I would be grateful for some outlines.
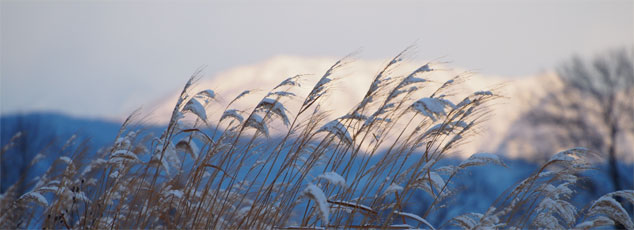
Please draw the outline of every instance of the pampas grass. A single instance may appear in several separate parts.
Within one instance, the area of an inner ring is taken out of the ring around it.
[[[169,123],[161,135],[157,136],[130,128],[135,116],[130,116],[123,124],[112,145],[93,154],[80,149],[58,159],[47,172],[34,180],[30,193],[18,194],[10,187],[0,199],[2,228],[89,229],[131,228],[260,229],[374,228],[392,229],[461,227],[469,229],[488,228],[587,228],[619,223],[631,229],[632,220],[613,196],[625,197],[631,203],[634,191],[624,191],[608,194],[581,210],[570,204],[571,188],[580,172],[592,168],[586,156],[594,154],[582,148],[572,149],[557,154],[534,174],[507,191],[484,213],[465,212],[440,226],[432,226],[426,219],[430,214],[446,207],[452,196],[461,196],[452,180],[464,169],[492,164],[507,166],[494,154],[478,153],[458,164],[440,167],[438,163],[474,134],[478,124],[488,113],[486,105],[500,97],[493,91],[477,91],[460,98],[452,91],[456,85],[468,80],[468,76],[458,75],[448,81],[435,82],[433,63],[427,63],[405,75],[395,75],[394,71],[403,59],[404,51],[388,62],[376,75],[363,99],[347,113],[333,120],[327,120],[324,99],[342,77],[337,72],[351,60],[347,57],[335,63],[321,76],[308,95],[300,96],[295,92],[308,75],[292,76],[279,84],[250,109],[233,109],[232,104],[252,91],[244,91],[229,102],[216,121],[206,110],[210,103],[221,103],[213,90],[191,91],[200,73],[196,72],[186,83],[173,110]],[[421,215],[410,213],[405,209],[416,193],[424,193],[433,201]],[[302,101],[298,107],[286,107],[288,100]],[[11,140],[3,152],[13,144]]]

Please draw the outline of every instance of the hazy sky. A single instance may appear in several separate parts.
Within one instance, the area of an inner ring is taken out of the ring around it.
[[[361,48],[360,58],[376,59],[390,57],[409,45],[417,43],[417,59],[441,58],[455,66],[489,74],[512,76],[532,75],[552,68],[574,54],[589,55],[611,48],[632,45],[634,34],[634,1],[387,1],[383,2],[349,1],[277,1],[273,2],[251,1],[204,2],[88,1],[2,1],[0,12],[1,39],[0,44],[0,112],[5,113],[51,110],[82,116],[120,118],[138,107],[180,88],[193,71],[206,64],[206,75],[211,77],[215,73],[233,67],[255,63],[277,55],[325,56],[340,57]]]

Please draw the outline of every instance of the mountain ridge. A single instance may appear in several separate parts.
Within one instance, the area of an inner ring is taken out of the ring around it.
[[[301,88],[294,92],[302,99],[326,70],[338,60],[334,58],[322,57],[303,57],[280,55],[263,61],[222,71],[209,78],[200,79],[194,86],[192,92],[207,89],[213,90],[220,99],[207,107],[207,114],[211,122],[216,121],[224,110],[227,103],[244,90],[259,89],[256,93],[247,96],[234,104],[231,108],[247,109],[257,104],[264,94],[286,78],[299,74],[311,74],[306,76]],[[499,76],[483,75],[457,68],[453,68],[445,64],[432,62],[431,66],[437,70],[431,73],[427,79],[438,84],[450,79],[458,74],[467,76],[464,81],[457,89],[456,98],[471,93],[482,90],[493,90],[506,98],[494,103],[490,108],[491,113],[488,117],[480,126],[481,131],[479,135],[472,137],[471,141],[460,148],[458,152],[461,157],[467,157],[476,152],[496,152],[504,136],[516,119],[520,117],[521,112],[526,110],[523,100],[527,98],[541,97],[544,93],[540,91],[539,83],[553,77],[553,73],[548,73],[520,78],[510,78]],[[338,81],[328,96],[322,103],[331,110],[328,119],[333,119],[346,113],[359,102],[369,87],[374,76],[387,64],[389,60],[367,60],[357,59],[348,63],[340,70],[335,71]],[[154,124],[163,124],[167,123],[180,92],[175,90],[171,94],[153,102],[143,113],[148,115],[148,122]],[[427,62],[402,61],[393,74],[397,76],[407,74]],[[290,110],[290,114],[294,114],[298,102],[294,101],[284,102]],[[518,157],[517,153],[510,157]]]

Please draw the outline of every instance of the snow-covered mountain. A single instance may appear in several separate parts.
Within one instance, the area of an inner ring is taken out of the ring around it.
[[[283,56],[278,56],[262,62],[235,68],[219,73],[211,77],[203,77],[196,85],[196,90],[213,89],[219,96],[219,100],[208,107],[207,113],[213,123],[223,112],[228,102],[245,90],[250,90],[254,89],[258,92],[243,99],[231,106],[242,109],[256,105],[263,95],[286,78],[299,74],[307,74],[301,88],[295,93],[301,98],[309,92],[314,84],[337,59],[331,58],[314,58]],[[500,76],[485,76],[442,64],[431,65],[437,70],[426,79],[441,83],[459,74],[470,76],[456,90],[456,98],[460,98],[469,93],[482,90],[492,90],[504,96],[490,107],[491,112],[487,120],[481,124],[479,134],[461,148],[459,152],[460,156],[468,156],[476,152],[486,151],[491,152],[495,151],[511,125],[527,107],[526,99],[530,97],[538,97],[544,94],[539,91],[538,83],[552,77],[552,73],[535,76],[529,76],[521,78],[507,78]],[[330,115],[333,119],[346,113],[361,100],[375,75],[386,65],[389,60],[354,60],[335,73],[340,79],[326,100],[321,104],[331,111]],[[180,90],[179,88],[169,95],[159,99],[155,102],[145,106],[149,123],[164,124],[168,121]],[[393,74],[408,74],[426,62],[404,61]],[[292,114],[296,112],[299,101],[285,102]],[[519,153],[511,153],[510,158],[519,155]]]

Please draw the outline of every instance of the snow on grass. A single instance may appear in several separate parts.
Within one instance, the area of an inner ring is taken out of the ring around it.
[[[282,228],[279,229],[283,229],[295,230],[293,229],[301,230],[305,230],[303,229],[310,230],[323,230],[327,228],[321,227],[309,227],[297,226],[293,225],[291,226],[286,227]]]
[[[497,155],[489,153],[476,153],[471,156],[467,159],[461,162],[458,167],[460,168],[464,168],[474,166],[478,166],[488,164],[490,163],[495,164],[502,166],[507,167],[503,162]]]
[[[591,153],[588,149],[580,147],[576,147],[578,148],[574,148],[562,151],[556,154],[550,158],[549,162],[558,162],[569,165],[583,163],[585,163],[585,159],[582,158],[584,157]]]
[[[326,226],[328,225],[329,221],[328,222],[329,216],[329,206],[328,201],[325,195],[322,190],[318,187],[311,183],[305,188],[301,194],[301,196],[307,197],[308,198],[312,200],[316,203],[320,216],[323,225]]]
[[[589,229],[598,227],[603,226],[607,226],[614,225],[614,220],[613,222],[610,218],[602,216],[597,216],[599,217],[592,219],[594,220],[585,221],[575,226],[574,229]]]
[[[590,214],[601,214],[605,215],[609,217],[613,220],[620,223],[628,229],[634,229],[634,224],[630,218],[626,210],[622,207],[620,203],[611,197],[611,194],[607,194],[594,201],[589,211]]]
[[[250,115],[246,122],[246,126],[254,128],[262,133],[266,136],[270,135],[269,134],[269,131],[267,126],[263,118],[259,115],[254,113]]]
[[[475,95],[490,96],[491,96],[494,94],[490,91],[478,91],[473,94]]]
[[[454,223],[458,226],[463,228],[464,229],[473,229],[477,226],[484,215],[479,213],[468,213],[452,218],[450,221]]]
[[[404,190],[403,189],[403,187],[394,183],[392,183],[385,191],[385,193],[386,195],[392,193],[396,192]]]
[[[32,191],[21,196],[20,199],[21,200],[27,200],[32,201],[38,204],[43,207],[47,207],[48,206],[48,202],[46,198],[41,194],[38,192]]]
[[[417,111],[423,115],[428,117],[435,121],[439,118],[440,115],[446,115],[445,108],[448,107],[454,107],[454,105],[449,101],[445,99],[441,98],[437,98],[425,97],[427,98],[422,98],[415,102],[412,106],[413,109]]]
[[[89,164],[84,169],[81,174],[82,177],[86,176],[88,173],[107,163],[104,159],[98,158],[94,160]]]
[[[620,190],[622,191],[618,191],[607,194],[613,196],[618,196],[623,198],[627,200],[632,204],[634,204],[634,190]]]
[[[347,185],[345,179],[341,176],[335,172],[334,171],[332,172],[327,172],[322,174],[317,177],[317,179],[323,179],[327,180],[330,184],[337,185],[338,185],[345,188]]]
[[[193,113],[197,116],[204,121],[208,120],[207,119],[206,111],[204,107],[199,101],[194,98],[193,98],[189,100],[183,109],[183,111],[188,111]]]
[[[340,122],[337,120],[332,120],[319,129],[317,132],[328,132],[334,135],[340,139],[341,140],[349,144],[353,143],[352,142],[352,138],[345,125],[344,125]]]
[[[177,198],[182,198],[184,194],[182,191],[178,190],[169,190],[166,194],[167,197],[172,196],[176,197]]]
[[[66,163],[67,164],[72,164],[72,162],[71,158],[70,158],[66,156],[63,156],[58,159]]]
[[[114,161],[124,160],[139,161],[139,158],[133,152],[126,150],[117,150],[111,154],[111,159]]]
[[[333,204],[333,207],[339,207],[350,208],[359,209],[372,214],[376,214],[377,212],[375,211],[370,207],[359,203],[346,201],[336,200],[328,200],[328,204],[329,203]]]
[[[427,192],[431,195],[438,196],[444,196],[448,194],[447,190],[444,190],[441,194],[437,194],[435,193],[433,187],[434,189],[435,187],[436,191],[440,191],[445,185],[445,182],[443,178],[437,173],[432,171],[428,174],[426,173],[418,178],[417,181],[416,187],[417,187]]]
[[[288,126],[289,124],[289,119],[286,113],[287,110],[284,105],[277,100],[276,99],[268,98],[264,98],[259,104],[257,107],[260,109],[265,109],[264,112],[268,112],[269,111],[278,116],[282,119],[285,125]]]
[[[216,95],[214,91],[210,89],[206,89],[208,90],[203,90],[199,92],[195,95],[195,98],[197,98],[201,99],[207,103],[211,100],[215,99]]]
[[[546,213],[546,215],[553,215],[550,213],[554,212],[558,213],[561,218],[568,224],[575,222],[576,208],[568,202],[561,200],[554,200],[546,196],[540,203],[537,209],[537,213],[538,212]],[[543,219],[542,217],[537,219]]]
[[[389,228],[392,229],[416,229],[412,226],[407,224],[392,224],[394,225],[389,225]]]
[[[242,115],[240,115],[240,111],[235,109],[228,109],[230,110],[226,110],[221,117],[220,120],[221,121],[227,118],[233,118],[237,120],[241,123],[244,119]]]
[[[74,193],[74,195],[77,200],[83,201],[87,203],[91,203],[91,201],[86,195],[84,192],[78,192]]]
[[[277,85],[274,89],[277,89],[284,86],[297,86],[301,87],[300,77],[303,75],[296,75],[292,77],[290,77],[288,78],[283,81]]]
[[[175,146],[175,149],[178,150],[185,152],[191,155],[192,159],[197,159],[199,151],[200,151],[198,147],[194,141],[187,139],[189,138],[184,138],[180,140],[179,140]]]
[[[435,229],[428,221],[421,217],[415,214],[406,212],[394,211],[395,214],[407,217],[415,220],[419,222],[424,224],[429,227],[433,230],[435,230]]]

